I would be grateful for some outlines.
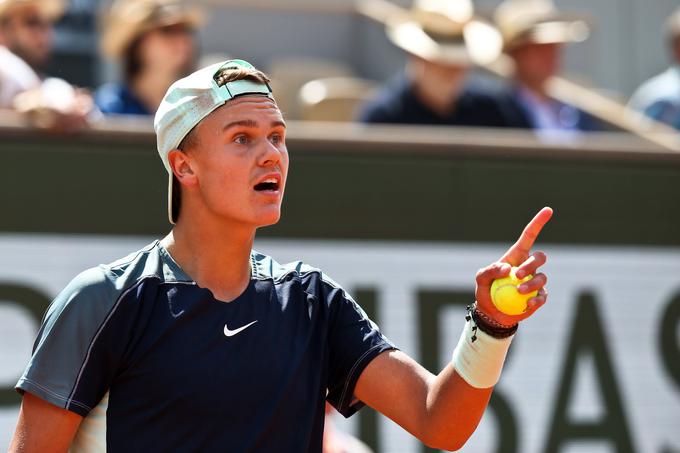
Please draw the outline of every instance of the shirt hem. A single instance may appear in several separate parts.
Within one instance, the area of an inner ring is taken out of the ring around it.
[[[21,378],[15,387],[15,391],[23,395],[26,391],[49,403],[61,408],[68,410],[84,417],[88,415],[91,410],[90,407],[82,403],[63,396],[38,383],[26,378]]]

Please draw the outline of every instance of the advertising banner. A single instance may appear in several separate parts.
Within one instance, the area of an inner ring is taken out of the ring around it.
[[[522,325],[514,341],[501,378],[483,420],[463,451],[474,452],[637,452],[670,453],[680,450],[680,249],[676,247],[632,246],[576,246],[551,244],[539,246],[548,254],[549,303]],[[500,243],[332,240],[294,240],[267,238],[256,242],[256,249],[282,262],[300,260],[320,268],[350,292],[395,344],[435,374],[449,361],[464,322],[465,306],[474,300],[474,276],[477,269],[496,260],[509,245]],[[18,412],[19,398],[12,389],[28,360],[41,317],[50,301],[73,277],[86,268],[112,261],[153,241],[153,236],[123,236],[1,233],[0,238],[0,450],[8,447]],[[341,423],[341,427],[357,434],[379,452],[412,453],[425,451],[421,444],[397,425],[366,408],[357,415]]]

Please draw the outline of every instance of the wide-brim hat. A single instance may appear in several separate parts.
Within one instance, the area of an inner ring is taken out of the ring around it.
[[[64,0],[0,0],[0,17],[2,17],[13,8],[18,6],[31,5],[37,7],[44,17],[51,21],[56,21],[63,15],[66,8]]]
[[[185,24],[193,28],[199,27],[204,21],[203,11],[178,0],[117,0],[104,17],[101,47],[104,54],[113,59],[118,59],[122,57],[133,42],[147,31],[166,26],[181,24]]]
[[[397,46],[409,53],[428,61],[451,65],[486,64],[492,62],[499,56],[502,49],[502,37],[494,26],[475,15],[471,0],[415,0],[412,9],[388,16],[386,23],[387,37]]]
[[[497,7],[494,16],[495,23],[503,37],[505,51],[527,43],[546,44],[581,42],[588,38],[590,30],[587,18],[582,15],[560,12],[551,0],[506,0]]]

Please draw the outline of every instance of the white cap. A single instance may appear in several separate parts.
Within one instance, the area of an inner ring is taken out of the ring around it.
[[[223,69],[240,68],[255,69],[251,64],[243,60],[230,60],[212,65],[199,70],[184,78],[177,81],[171,85],[163,99],[155,115],[154,126],[157,138],[157,150],[169,176],[168,201],[168,213],[170,222],[175,224],[177,213],[173,211],[172,200],[172,189],[173,173],[169,163],[168,156],[169,152],[176,149],[189,132],[203,119],[215,110],[233,98],[246,95],[262,95],[273,99],[271,88],[266,84],[244,79],[220,84],[218,76]]]

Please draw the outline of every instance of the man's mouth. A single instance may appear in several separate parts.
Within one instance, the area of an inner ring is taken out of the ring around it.
[[[267,191],[278,191],[280,184],[278,178],[268,178],[263,181],[255,185],[254,188],[255,190],[260,192]]]

